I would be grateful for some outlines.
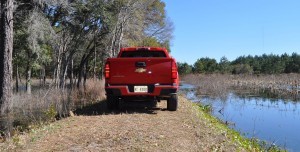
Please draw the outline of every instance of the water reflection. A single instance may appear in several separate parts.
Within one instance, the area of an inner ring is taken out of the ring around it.
[[[300,102],[281,100],[283,99],[268,98],[256,96],[249,94],[246,95],[242,94],[237,95],[234,91],[230,92],[227,97],[222,99],[203,96],[198,97],[195,92],[195,88],[191,85],[183,84],[180,89],[185,92],[186,96],[193,101],[197,102],[199,101],[205,105],[210,105],[213,109],[212,114],[220,119],[225,122],[229,122],[230,126],[235,129],[239,131],[249,138],[253,137],[268,141],[275,144],[285,148],[291,151],[300,151],[300,135],[299,131],[300,125]]]

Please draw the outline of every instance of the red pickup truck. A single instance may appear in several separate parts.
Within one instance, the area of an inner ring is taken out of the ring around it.
[[[149,101],[159,102],[162,100],[167,100],[167,109],[171,111],[176,111],[178,106],[178,102],[177,91],[179,87],[179,80],[176,62],[174,58],[171,58],[168,52],[165,48],[151,47],[132,47],[128,48],[122,48],[120,52],[116,58],[108,58],[105,65],[105,69],[104,73],[105,79],[105,89],[107,97],[107,104],[109,109],[114,109],[118,108],[120,101],[142,101],[140,100]]]

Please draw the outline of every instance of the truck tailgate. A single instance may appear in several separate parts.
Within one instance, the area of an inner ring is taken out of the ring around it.
[[[170,58],[113,58],[108,60],[110,67],[110,74],[109,83],[113,85],[113,84],[117,85],[128,84],[140,85],[147,84],[172,84],[173,82],[171,78],[172,78],[172,61],[174,61]]]

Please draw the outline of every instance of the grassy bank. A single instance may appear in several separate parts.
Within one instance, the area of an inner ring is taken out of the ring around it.
[[[213,127],[223,135],[227,137],[230,141],[239,145],[240,149],[244,149],[248,151],[259,151],[278,152],[284,152],[287,150],[282,149],[276,145],[270,144],[264,141],[261,141],[255,138],[249,139],[242,135],[237,131],[233,129],[232,129],[225,123],[210,114],[211,110],[209,107],[201,105],[200,103],[193,103],[193,107],[197,109],[198,109],[198,113],[199,117],[203,119],[203,118]]]
[[[196,91],[199,96],[208,96],[218,98],[224,98],[224,101],[227,97],[228,93],[233,91],[238,94],[243,92],[243,96],[245,92],[250,95],[264,95],[265,97],[291,99],[298,100],[299,98],[298,94],[296,93],[298,84],[300,75],[296,74],[272,75],[231,75],[213,74],[208,75],[189,75],[184,77],[183,80],[188,83],[193,84],[197,86]],[[231,138],[236,142],[241,143],[242,147],[247,148],[252,147],[256,150],[263,151],[284,151],[272,144],[264,141],[260,141],[254,138],[252,139],[247,139],[242,136],[237,132],[228,128],[226,122],[223,122],[211,116],[210,112],[212,111],[211,107],[206,105],[199,105],[199,108],[203,110],[204,114],[203,115],[218,127],[222,130],[227,130],[228,134],[231,134]],[[292,87],[281,87],[284,86],[294,86]]]

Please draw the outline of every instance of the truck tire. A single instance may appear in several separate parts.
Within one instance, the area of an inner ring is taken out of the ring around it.
[[[107,107],[109,110],[113,110],[117,108],[118,104],[117,103],[117,97],[109,95],[107,97]]]
[[[175,95],[171,95],[171,96],[167,101],[167,110],[172,111],[176,111],[178,106],[178,99],[177,94],[173,94]]]

